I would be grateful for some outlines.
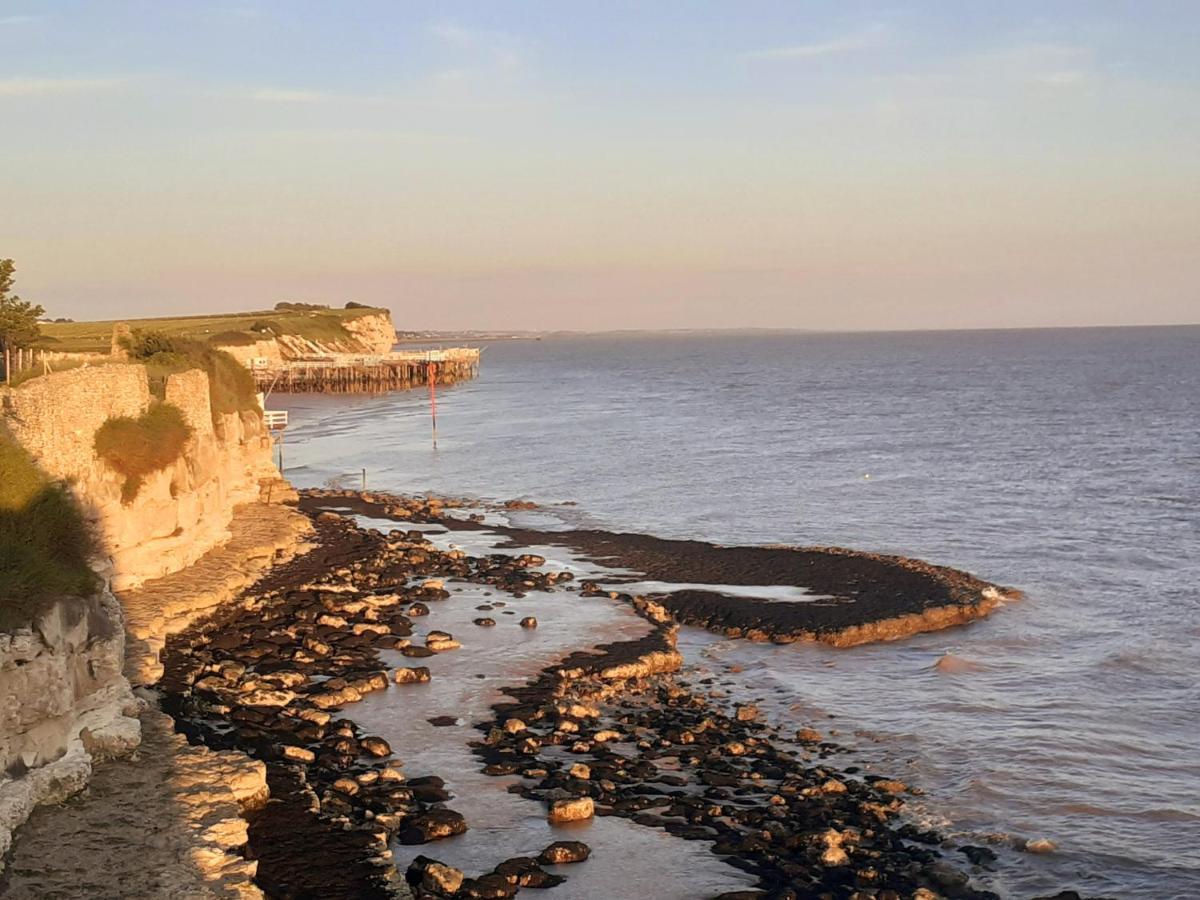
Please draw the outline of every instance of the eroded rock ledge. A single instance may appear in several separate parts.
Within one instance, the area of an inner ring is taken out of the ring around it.
[[[597,563],[639,573],[644,579],[679,584],[712,584],[713,590],[682,590],[655,596],[655,602],[676,622],[700,627],[735,638],[785,643],[800,640],[818,640],[836,646],[849,646],[953,627],[984,617],[1006,601],[1020,598],[1021,592],[979,579],[967,572],[911,558],[833,547],[727,546],[698,541],[664,539],[647,535],[591,530],[548,531],[489,525],[488,530],[507,537],[511,546],[546,545],[566,547]],[[448,515],[453,503],[437,502],[434,506],[384,494],[310,490],[301,500],[301,507],[313,510],[335,505],[374,517],[406,521],[435,521],[451,529],[479,528],[478,522]],[[787,602],[739,597],[719,590],[721,585],[800,587],[815,596],[810,602]]]
[[[841,750],[810,731],[794,737],[783,736],[758,719],[757,709],[746,703],[728,714],[674,675],[681,662],[674,648],[674,626],[659,625],[649,636],[572,655],[522,687],[506,691],[512,699],[494,706],[495,720],[479,725],[487,737],[474,746],[489,775],[521,775],[526,780],[510,789],[544,804],[552,817],[557,810],[578,811],[579,815],[619,816],[685,839],[712,842],[714,853],[758,878],[759,889],[724,895],[729,900],[797,900],[802,897],[996,898],[971,886],[969,876],[934,848],[944,841],[941,834],[921,831],[901,819],[906,784],[876,776],[860,776],[854,767],[839,769],[824,760]]]

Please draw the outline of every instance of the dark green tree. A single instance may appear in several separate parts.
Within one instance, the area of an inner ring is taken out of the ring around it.
[[[41,336],[37,320],[45,314],[42,306],[23,300],[11,292],[14,281],[15,265],[12,259],[0,259],[0,353],[8,349],[14,349],[31,346]]]

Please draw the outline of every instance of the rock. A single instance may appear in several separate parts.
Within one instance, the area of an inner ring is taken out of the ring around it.
[[[394,683],[401,684],[406,684],[425,683],[431,681],[431,675],[428,667],[421,666],[419,667],[401,667],[396,669],[393,675]]]
[[[447,895],[455,895],[463,883],[464,875],[462,871],[422,855],[415,858],[408,868],[405,877],[409,884],[419,887],[426,891],[432,891]]]
[[[411,604],[407,611],[407,616],[417,617],[429,615],[429,609],[427,605],[421,602],[416,602]]]
[[[1026,841],[1023,848],[1027,852],[1039,854],[1050,853],[1057,850],[1057,845],[1053,840],[1044,839],[1034,839]]]
[[[518,889],[517,885],[513,883],[504,875],[493,872],[471,879],[466,880],[463,884],[458,895],[473,900],[504,900],[516,896]]]
[[[292,691],[276,690],[253,690],[241,695],[238,699],[239,705],[255,707],[285,707],[294,700],[296,695]]]
[[[551,803],[547,818],[551,824],[557,824],[584,820],[592,818],[594,814],[594,803],[591,797],[581,797],[579,798],[556,800]]]
[[[907,784],[897,780],[882,779],[871,783],[875,789],[888,793],[895,794],[904,792],[908,790]]]
[[[433,630],[428,633],[425,640],[425,647],[436,653],[459,648],[462,645],[448,632]]]
[[[576,763],[571,766],[568,773],[571,777],[583,780],[589,780],[591,776],[591,771],[589,766],[583,763]]]
[[[421,844],[465,833],[468,829],[467,823],[461,814],[449,809],[430,809],[407,818],[398,836],[401,843],[407,845]]]
[[[447,727],[459,725],[459,720],[456,716],[444,715],[432,717],[427,719],[428,722],[436,727]]]
[[[961,853],[965,855],[972,864],[980,866],[986,866],[996,861],[997,857],[996,853],[990,849],[985,847],[967,845],[958,848]]]
[[[362,738],[359,742],[360,748],[368,755],[377,758],[382,758],[390,756],[392,752],[390,746],[387,741],[382,738],[374,736],[369,736]]]
[[[538,861],[544,865],[556,865],[580,862],[586,860],[590,855],[590,848],[587,844],[577,841],[556,841],[547,847],[539,854]]]
[[[496,625],[496,621],[492,618],[488,617],[481,617],[473,620],[475,625],[482,627],[492,627]]]
[[[280,747],[280,754],[283,759],[289,761],[310,764],[314,762],[316,757],[314,753],[306,748],[289,745],[284,745]]]
[[[804,743],[818,743],[822,741],[823,737],[820,732],[810,727],[806,727],[798,730],[794,738],[799,742]]]
[[[753,704],[739,704],[736,708],[736,720],[740,722],[747,722],[756,720],[759,715],[759,710],[757,706]]]
[[[510,718],[505,721],[503,728],[508,734],[517,734],[526,730],[527,727],[525,722],[517,718]]]
[[[969,877],[963,872],[944,862],[936,862],[925,868],[926,874],[935,882],[945,888],[960,888],[966,886],[969,882]]]
[[[945,653],[932,667],[937,671],[944,674],[968,674],[980,671],[985,667],[978,663],[949,653]]]
[[[535,629],[539,626],[536,618],[532,616],[528,616],[521,619],[519,623],[522,628],[529,629]]]

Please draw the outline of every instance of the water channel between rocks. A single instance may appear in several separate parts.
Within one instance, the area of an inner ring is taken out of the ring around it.
[[[569,826],[549,826],[542,805],[506,791],[519,778],[486,776],[467,743],[483,737],[474,724],[492,719],[491,705],[503,699],[502,687],[523,684],[545,667],[576,651],[604,642],[636,638],[650,629],[626,604],[600,597],[584,598],[574,592],[530,592],[521,599],[485,586],[448,581],[449,600],[431,605],[431,615],[414,620],[414,640],[430,629],[450,631],[463,647],[420,661],[431,669],[432,681],[368,695],[348,713],[365,731],[386,738],[409,776],[440,775],[454,798],[447,805],[463,815],[471,828],[466,834],[421,846],[392,845],[397,864],[402,872],[417,855],[428,855],[474,876],[491,870],[501,861],[516,856],[534,856],[554,840],[584,840],[593,850],[589,862],[546,868],[569,879],[546,894],[556,900],[632,896],[651,891],[662,900],[688,900],[751,887],[755,879],[722,862],[704,841],[686,841],[618,817],[602,817]],[[501,538],[486,531],[449,533],[428,527],[422,529],[441,550],[454,545],[475,556],[490,553]],[[560,548],[533,546],[515,552],[545,555],[548,569],[568,569],[585,578],[614,574],[573,558]],[[362,527],[395,528],[397,523],[354,516]],[[387,651],[380,656],[391,667],[409,664],[399,652]],[[535,616],[540,627],[526,630],[518,624],[524,616]],[[429,719],[453,716],[457,724],[436,726]],[[494,627],[477,626],[472,620],[485,616],[497,621]]]

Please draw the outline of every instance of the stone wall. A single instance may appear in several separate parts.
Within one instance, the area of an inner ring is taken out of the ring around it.
[[[90,598],[64,598],[40,614],[31,625],[0,636],[0,861],[11,845],[13,829],[26,820],[37,803],[60,802],[80,790],[91,776],[92,762],[125,754],[140,742],[139,705],[123,675],[124,637],[120,605],[107,589]]]
[[[124,478],[99,459],[94,450],[95,431],[111,416],[140,416],[152,402],[145,368],[135,364],[113,364],[72,370],[38,378],[3,394],[3,414],[10,431],[49,476],[69,482],[80,506],[95,525],[107,558],[113,589],[121,591],[184,568],[229,537],[228,527],[236,506],[259,499],[264,484],[283,484],[272,461],[270,438],[257,411],[211,416],[207,374],[195,369],[168,377],[164,397],[182,410],[194,432],[176,463],[146,477],[134,501],[125,504],[120,496]]]

